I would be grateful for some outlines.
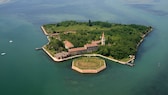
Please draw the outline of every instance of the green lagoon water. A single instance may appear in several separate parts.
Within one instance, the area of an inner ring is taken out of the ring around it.
[[[164,0],[5,0],[0,0],[0,53],[6,52],[6,55],[0,57],[0,95],[168,95],[168,46],[167,38],[168,39],[168,1]],[[133,23],[153,26],[154,30],[145,39],[139,48],[137,54],[134,67],[130,67],[106,60],[107,65],[107,69],[97,74],[81,74],[70,69],[72,60],[71,60],[60,63],[53,62],[43,51],[35,51],[35,47],[40,47],[47,43],[47,39],[40,29],[41,24],[54,23],[66,20],[88,21],[88,19],[105,21],[128,24]],[[9,40],[13,40],[13,43],[9,43]]]

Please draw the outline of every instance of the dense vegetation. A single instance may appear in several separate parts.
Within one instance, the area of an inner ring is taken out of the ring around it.
[[[50,37],[50,41],[51,39],[50,43],[47,44],[47,48],[54,53],[58,53],[67,49],[64,48],[64,46],[63,42],[59,40],[54,38],[55,37]]]
[[[49,34],[50,35],[52,35],[52,37],[51,43],[48,44],[48,47],[53,50],[54,48],[56,51],[60,51],[65,50],[62,41],[67,40],[68,40],[73,43],[75,47],[80,47],[87,43],[89,43],[93,40],[99,40],[101,36],[101,35],[104,31],[106,41],[106,45],[102,46],[100,46],[97,52],[98,53],[106,56],[110,56],[115,58],[116,59],[121,59],[129,57],[129,55],[133,55],[136,53],[137,49],[137,45],[145,34],[149,32],[151,28],[146,26],[133,24],[128,25],[122,24],[117,24],[106,22],[97,21],[93,22],[90,20],[87,22],[82,22],[70,21],[66,21],[55,24],[50,24],[44,25],[44,27]],[[57,34],[58,35],[54,35],[53,37],[53,34]]]

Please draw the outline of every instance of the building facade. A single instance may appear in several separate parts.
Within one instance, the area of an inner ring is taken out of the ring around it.
[[[97,50],[99,46],[99,44],[104,45],[105,45],[105,39],[104,32],[103,32],[100,40],[90,42],[92,43],[90,44],[85,44],[83,47],[73,48],[74,47],[72,43],[69,41],[64,41],[65,48],[68,49],[68,56],[71,55],[77,55],[85,53],[89,53],[92,52],[97,51]]]
[[[101,38],[101,45],[105,45],[105,38],[104,33],[103,31]]]

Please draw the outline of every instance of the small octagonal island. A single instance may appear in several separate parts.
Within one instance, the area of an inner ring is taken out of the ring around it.
[[[81,73],[97,73],[101,71],[106,68],[106,64],[104,60],[97,57],[79,57],[81,58],[74,59],[72,63],[72,69],[77,71]]]

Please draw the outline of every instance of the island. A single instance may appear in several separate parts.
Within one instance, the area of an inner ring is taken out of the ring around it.
[[[101,57],[119,63],[131,66],[135,65],[134,64],[135,56],[139,46],[147,35],[148,34],[152,31],[152,27],[151,26],[147,26],[134,24],[119,24],[100,21],[92,21],[90,20],[85,22],[83,21],[63,21],[58,23],[41,25],[41,28],[48,39],[49,40],[47,44],[42,47],[43,50],[55,61],[59,62],[71,59],[78,57],[84,57],[82,56],[91,57]]]
[[[72,69],[81,73],[98,73],[106,68],[106,65],[105,60],[101,59],[97,57],[79,57],[81,58],[74,59],[72,63]]]

